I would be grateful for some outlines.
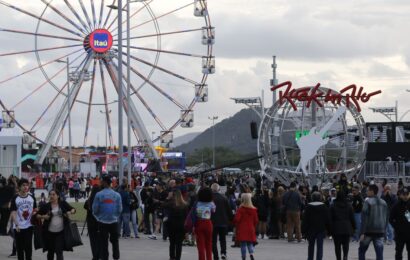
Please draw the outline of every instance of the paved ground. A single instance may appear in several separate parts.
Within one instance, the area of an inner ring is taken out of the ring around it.
[[[145,237],[138,239],[134,239],[120,240],[121,260],[168,260],[168,243],[161,240],[153,241]],[[302,260],[307,258],[307,243],[295,244],[291,244],[282,240],[262,240],[256,248],[255,258],[259,260],[270,260],[274,259],[281,260]],[[88,237],[84,236],[83,239],[84,245],[80,247],[75,248],[75,252],[65,252],[65,260],[90,260],[91,256]],[[7,237],[0,237],[0,259],[5,260],[11,251],[11,240]],[[197,254],[196,247],[184,247],[182,260],[193,260],[197,259]],[[327,240],[324,249],[324,260],[330,260],[335,259],[333,251],[334,249],[332,241]],[[384,260],[394,260],[394,245],[385,246]],[[241,260],[239,248],[232,248],[228,247],[228,255],[229,259]],[[358,259],[357,254],[358,243],[352,243],[351,246],[349,259]],[[34,251],[33,260],[47,259],[41,250]],[[366,260],[370,260],[375,259],[374,249],[370,246]]]

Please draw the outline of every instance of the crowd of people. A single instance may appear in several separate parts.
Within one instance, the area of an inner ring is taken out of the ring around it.
[[[358,258],[364,260],[370,243],[374,244],[377,260],[383,259],[384,244],[395,244],[395,260],[403,259],[404,248],[410,250],[410,210],[409,191],[401,180],[393,185],[398,191],[392,192],[392,183],[385,181],[379,185],[371,181],[358,182],[355,177],[350,180],[343,174],[334,178],[327,185],[311,186],[293,181],[286,185],[278,181],[256,175],[211,175],[198,178],[181,175],[134,175],[131,182],[106,175],[99,178],[67,178],[63,176],[53,179],[49,178],[44,181],[48,194],[48,199],[43,196],[37,201],[34,194],[32,181],[11,176],[7,179],[0,177],[0,234],[13,236],[11,257],[17,255],[19,260],[31,259],[32,249],[33,226],[35,221],[42,226],[44,241],[43,250],[47,252],[47,259],[63,260],[63,252],[74,249],[65,244],[64,233],[71,215],[77,212],[67,201],[68,196],[76,200],[85,199],[84,207],[87,212],[86,220],[90,242],[92,259],[109,260],[109,241],[112,245],[112,259],[120,259],[120,239],[140,238],[142,232],[151,240],[169,240],[169,260],[180,260],[184,245],[196,246],[199,260],[228,259],[227,236],[232,233],[232,248],[239,247],[243,259],[255,260],[255,248],[262,239],[285,239],[290,243],[302,243],[307,241],[307,260],[313,260],[316,250],[316,260],[323,259],[324,238],[330,237],[334,244],[335,260],[348,260],[350,243],[359,243]]]

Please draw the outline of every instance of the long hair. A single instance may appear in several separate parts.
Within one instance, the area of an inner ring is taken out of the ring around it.
[[[255,208],[252,202],[252,194],[250,193],[242,193],[241,198],[241,206],[247,207],[250,208]]]
[[[173,193],[173,198],[175,202],[176,207],[181,208],[185,207],[187,204],[184,199],[183,200],[182,194],[180,190],[174,190]]]

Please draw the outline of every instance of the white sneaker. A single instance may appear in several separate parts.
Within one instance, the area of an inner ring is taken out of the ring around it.
[[[157,240],[157,237],[155,235],[151,235],[149,236],[148,237],[148,238],[153,240]]]

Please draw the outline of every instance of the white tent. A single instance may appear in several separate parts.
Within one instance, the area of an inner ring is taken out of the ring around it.
[[[3,128],[0,132],[0,174],[5,177],[7,177],[13,174],[19,177],[21,176],[21,161],[22,133],[20,129],[16,128],[11,129],[7,129]]]

